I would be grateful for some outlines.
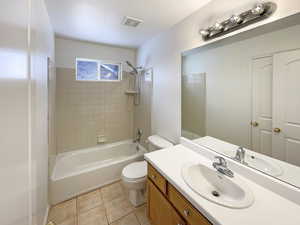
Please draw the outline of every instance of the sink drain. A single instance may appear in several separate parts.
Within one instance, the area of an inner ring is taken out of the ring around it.
[[[219,197],[220,195],[218,191],[212,191],[212,195],[216,197]]]

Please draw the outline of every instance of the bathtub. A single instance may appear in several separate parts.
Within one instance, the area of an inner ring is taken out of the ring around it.
[[[53,205],[71,198],[75,196],[113,182],[120,180],[122,169],[131,162],[143,160],[143,156],[146,151],[146,149],[139,145],[139,151],[136,150],[137,145],[130,140],[118,142],[112,144],[77,150],[65,153],[58,154],[55,159],[52,173],[50,177],[50,203]]]

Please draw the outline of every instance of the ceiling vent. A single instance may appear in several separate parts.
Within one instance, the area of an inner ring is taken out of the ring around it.
[[[137,18],[126,16],[123,21],[122,24],[126,26],[135,27],[136,27],[142,23],[143,23],[143,20]]]

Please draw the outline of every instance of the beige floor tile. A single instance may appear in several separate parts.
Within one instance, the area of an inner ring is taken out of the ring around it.
[[[101,196],[101,194],[99,190],[96,190],[82,195],[77,197],[77,205],[79,214],[81,212],[83,212],[89,210],[98,206],[102,204],[103,202]]]
[[[83,212],[78,215],[78,225],[108,225],[108,223],[104,206],[102,205],[100,206],[99,206],[90,210]]]
[[[110,225],[140,225],[136,217],[133,213],[132,213],[128,215],[113,223]]]
[[[128,188],[125,187],[121,181],[120,184],[123,190],[123,192],[126,198],[130,197],[129,196],[129,192]]]
[[[104,203],[109,202],[117,198],[124,197],[125,195],[124,190],[120,182],[118,182],[110,185],[106,186],[102,188],[101,187],[101,192],[103,199]]]
[[[130,213],[133,212],[134,209],[130,202],[124,197],[116,199],[115,199],[109,202],[106,202],[105,205],[107,216],[109,223],[113,222]]]
[[[69,225],[73,225],[74,219],[72,219],[76,217],[76,199],[72,199],[56,205],[50,209],[48,220],[51,221],[55,222],[57,225],[64,224]]]
[[[136,209],[135,210],[134,212],[137,217],[138,220],[141,225],[151,225],[149,220],[147,216],[147,209],[146,205],[142,205],[144,206],[141,206]]]
[[[76,217],[73,217],[68,219],[63,221],[64,222],[59,223],[55,223],[55,225],[77,225]]]

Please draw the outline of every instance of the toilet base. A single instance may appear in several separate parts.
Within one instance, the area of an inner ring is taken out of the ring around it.
[[[129,201],[136,207],[137,207],[145,203],[145,189],[141,189],[139,190],[129,190]]]

